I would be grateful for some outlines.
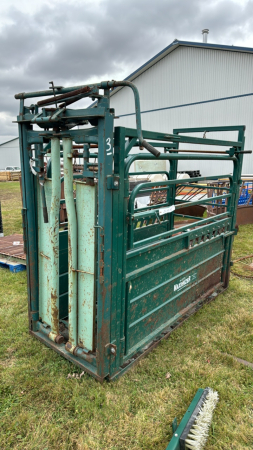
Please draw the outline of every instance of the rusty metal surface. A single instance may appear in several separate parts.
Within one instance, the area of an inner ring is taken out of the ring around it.
[[[0,254],[3,255],[12,257],[24,260],[26,260],[26,256],[24,252],[23,237],[23,235],[19,234],[15,234],[13,235],[12,235],[0,238]],[[13,245],[13,242],[20,242],[20,244],[18,245]]]
[[[74,97],[74,96],[90,92],[91,90],[92,89],[88,86],[83,87],[85,88],[78,89],[71,92],[69,92],[65,94],[61,94],[38,102],[38,106],[43,106],[51,103],[56,101],[57,102],[62,100],[67,99],[70,97]]]
[[[178,209],[177,212],[179,214],[194,216],[199,217],[203,217],[204,213],[206,210],[207,209],[203,206],[199,205],[190,205],[189,203],[189,206],[186,206]],[[176,203],[177,205],[177,202]]]
[[[237,225],[241,225],[252,224],[253,222],[253,207],[252,205],[248,206],[246,205],[242,205],[237,207],[237,219],[236,221]]]
[[[222,283],[218,283],[206,292],[195,301],[189,305],[185,309],[181,311],[181,316],[178,320],[173,323],[166,329],[162,331],[160,335],[153,340],[149,345],[140,350],[120,367],[120,371],[110,377],[108,377],[108,381],[113,381],[119,377],[123,373],[129,370],[137,364],[141,358],[145,357],[148,353],[158,346],[162,340],[169,338],[171,333],[177,328],[181,326],[186,320],[197,312],[203,305],[211,302],[216,299],[217,295],[223,292],[227,289],[222,286]]]

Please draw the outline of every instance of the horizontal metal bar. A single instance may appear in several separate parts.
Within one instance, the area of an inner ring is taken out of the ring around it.
[[[185,218],[189,219],[202,220],[202,219],[203,218],[194,216],[181,214],[175,213],[174,213],[174,216],[179,217]]]
[[[154,205],[147,206],[142,208],[137,208],[133,211],[137,212],[141,211],[146,210],[147,207],[150,209],[155,209],[156,207],[156,210],[158,205],[156,204]],[[159,204],[159,206],[160,208],[164,206],[166,206],[164,207],[168,206],[168,205],[167,201],[166,203]]]
[[[186,206],[191,206],[205,204],[207,203],[208,204],[219,199],[229,198],[232,197],[232,194],[223,194],[225,195],[221,195],[204,199],[205,200],[200,200],[192,202],[193,201],[181,203],[180,204],[176,204],[175,207],[176,210]],[[223,206],[228,206],[226,205],[220,205]]]
[[[147,238],[141,241],[135,242],[133,245],[135,249],[136,246],[145,245],[149,245],[155,242],[156,241],[162,240],[165,238],[171,237],[172,235],[176,233],[180,233],[184,231],[184,237],[189,236],[190,233],[195,231],[189,228],[198,226],[198,224],[198,222],[194,222],[186,225],[182,227],[168,231],[165,232],[158,235]],[[208,224],[209,219],[204,219],[199,225],[206,225],[206,224],[211,226],[213,224]],[[221,223],[225,222],[221,219]],[[218,223],[217,221],[216,224]],[[176,237],[178,236],[173,236]]]
[[[173,152],[174,148],[172,147],[175,147],[175,143],[163,142],[148,142],[155,147],[168,148],[172,150]],[[138,141],[132,146],[135,147],[139,147],[140,145],[139,141]]]
[[[183,183],[178,183],[178,186],[194,187],[198,188],[209,189],[217,189],[228,190],[229,192],[230,188],[218,186],[198,185],[200,184],[192,184],[185,182]],[[176,180],[178,181],[181,179]]]
[[[182,133],[187,133],[206,132],[215,132],[234,131],[245,131],[246,126],[240,125],[242,126],[227,126],[207,127],[187,128],[181,128],[173,129],[173,133],[175,134]]]
[[[171,150],[180,153],[180,152],[185,153],[205,154],[228,154],[228,153],[227,149],[224,153],[224,151],[200,150],[184,150],[180,149],[174,150],[175,149]],[[236,154],[240,153],[241,154],[250,154],[253,152],[250,150],[246,151],[241,151],[237,152],[235,151]]]
[[[193,156],[194,157],[183,155],[179,155],[167,153],[161,153],[159,157],[160,160],[207,160],[228,161],[232,161],[237,162],[237,158],[236,157],[224,156],[213,156],[203,155],[201,158]],[[126,158],[125,165],[126,163],[125,168],[127,174],[129,170],[132,163],[136,160],[152,160],[156,159],[151,155],[146,153],[141,154],[140,153],[138,154],[130,155]],[[213,180],[214,177],[209,178]]]
[[[170,189],[170,186],[165,186],[167,187],[161,186],[157,186],[159,187],[153,187],[155,188],[141,190],[141,193],[150,193],[158,191],[156,190],[160,191],[164,191]],[[159,182],[162,183],[162,182],[163,181]]]
[[[155,172],[152,171],[148,172],[131,172],[130,171],[129,176],[138,175],[148,175],[163,174],[167,175],[168,180],[169,178],[169,172],[165,171],[157,171]]]
[[[190,229],[189,233],[186,231],[191,227],[206,225],[212,225],[212,223],[220,223],[218,222],[224,223],[224,221],[228,222],[231,218],[227,212],[225,212],[206,219],[202,219],[196,222],[189,223],[183,227],[177,228],[165,233],[167,234],[170,233],[170,235],[174,234],[178,232],[184,231],[184,237],[194,230]],[[147,243],[143,243],[143,241],[139,241],[143,245],[136,248],[127,250],[126,258],[129,259],[133,257],[137,256],[146,252],[150,252],[152,249],[156,249],[159,247],[163,247],[164,245],[168,245],[169,241],[165,239],[159,237],[159,234],[156,242]],[[182,234],[175,236],[174,235],[173,240],[182,239]],[[170,237],[169,235],[164,237]],[[157,238],[157,236],[154,237]]]

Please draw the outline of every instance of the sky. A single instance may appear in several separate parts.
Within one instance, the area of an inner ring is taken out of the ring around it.
[[[209,28],[208,43],[253,47],[253,0],[112,0],[5,0],[0,0],[0,143],[10,140],[18,135],[17,124],[11,122],[16,120],[19,106],[14,97],[16,93],[48,89],[50,80],[60,86],[76,85],[105,80],[122,80],[176,39],[180,40],[202,42],[201,29]]]

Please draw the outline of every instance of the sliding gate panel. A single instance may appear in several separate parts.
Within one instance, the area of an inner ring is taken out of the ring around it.
[[[39,314],[41,321],[50,326],[51,326],[51,285],[50,281],[51,277],[51,261],[50,257],[51,253],[50,227],[50,223],[44,223],[43,216],[43,208],[41,196],[41,191],[38,186],[37,190],[38,202],[38,256],[39,278]],[[59,318],[62,319],[67,317],[68,313],[68,230],[63,230],[59,232],[59,313]],[[46,201],[49,211],[51,204],[51,180],[47,179],[44,184]]]
[[[96,186],[87,185],[87,183],[76,181],[76,205],[78,229],[78,346],[89,350],[93,350],[94,342],[94,329],[95,307],[95,239],[96,195]]]

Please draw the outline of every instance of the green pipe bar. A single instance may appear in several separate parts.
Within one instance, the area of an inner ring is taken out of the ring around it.
[[[198,220],[202,220],[204,218],[200,217],[194,216],[183,214],[174,213],[174,216],[179,217],[190,219]]]
[[[211,189],[220,189],[229,191],[230,189],[230,188],[218,186],[213,186],[193,184],[182,183],[178,183],[179,186],[183,186],[196,188]]]
[[[193,203],[191,200],[190,205],[195,205],[208,204],[220,199],[231,198],[232,196],[231,192],[230,194],[225,194],[213,197],[208,198],[203,200],[194,201]],[[189,202],[184,202],[184,201],[178,205],[175,205],[175,209],[179,209],[185,206],[189,206]],[[227,205],[222,205],[225,206]]]
[[[165,171],[157,171],[153,172],[153,171],[151,172],[133,172],[129,173],[129,176],[138,175],[149,175],[153,174],[151,175],[160,174],[164,174],[168,177],[166,178],[169,179],[169,172]]]
[[[149,183],[151,182],[142,183],[136,186],[135,187],[131,193],[129,200],[130,210],[130,214],[134,213],[133,212],[134,205],[134,201],[140,191],[142,191],[142,193],[151,193],[155,191],[153,190],[158,190],[160,191],[167,190],[169,186],[174,185],[172,184],[177,184],[177,180],[169,180],[167,181],[162,181],[163,185],[161,188],[161,182],[157,182]],[[230,197],[232,195],[230,194],[224,194],[220,196],[210,197],[210,201],[221,198],[226,198],[226,196]],[[148,187],[148,190],[143,188]],[[196,202],[191,202],[192,205]],[[200,204],[202,203],[197,203]]]
[[[69,338],[65,348],[70,352],[73,353],[77,345],[77,221],[75,205],[73,194],[73,176],[72,153],[72,141],[67,138],[63,138],[64,180],[64,190],[68,220],[68,237],[69,241],[68,264],[68,276],[69,282],[68,303],[68,312],[69,324],[68,328],[69,332]]]
[[[159,158],[161,160],[172,160],[170,161],[177,160],[175,161],[184,160],[196,160],[196,157],[193,155],[181,155],[171,154],[165,153],[167,154],[161,154]],[[136,155],[132,155],[128,156],[126,163],[126,172],[127,174],[132,163],[136,160],[152,160],[153,158],[151,155],[147,154],[134,154]],[[198,155],[198,160],[211,160],[228,161],[232,161],[235,163],[237,162],[237,158],[234,156],[232,157],[228,156],[224,156],[216,155],[218,156],[204,155]]]

